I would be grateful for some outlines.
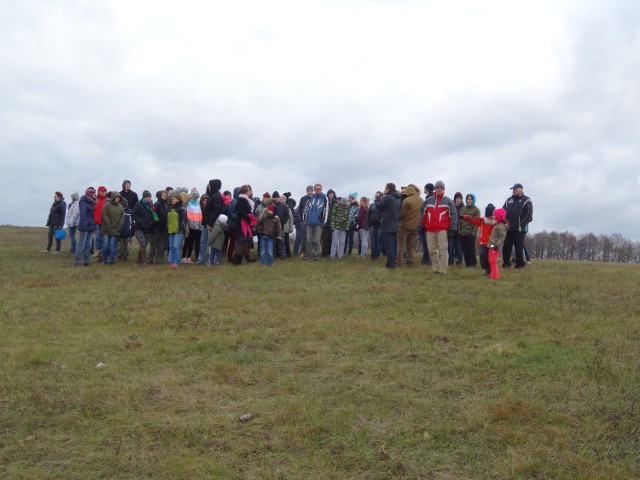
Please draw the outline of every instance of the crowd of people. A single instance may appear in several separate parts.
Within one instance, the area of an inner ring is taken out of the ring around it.
[[[499,209],[489,202],[482,216],[473,193],[456,192],[452,199],[445,195],[445,182],[427,183],[422,190],[413,183],[398,189],[394,183],[388,183],[372,200],[355,192],[340,197],[330,188],[325,195],[322,184],[308,185],[304,196],[297,203],[290,193],[267,192],[256,198],[250,184],[222,191],[222,181],[214,178],[208,182],[205,193],[201,195],[197,188],[166,188],[155,193],[155,200],[150,191],[144,190],[140,197],[133,191],[129,180],[123,180],[121,191],[108,191],[106,187],[88,187],[82,195],[71,193],[71,202],[67,205],[61,192],[56,191],[48,219],[48,244],[43,252],[60,253],[62,241],[68,233],[75,266],[88,266],[93,258],[106,265],[128,261],[134,236],[138,245],[137,265],[166,264],[171,267],[194,263],[210,266],[220,266],[225,255],[228,263],[237,265],[258,260],[263,265],[272,265],[275,259],[298,257],[304,260],[342,259],[356,248],[359,258],[368,256],[375,261],[385,254],[387,269],[415,266],[419,241],[422,247],[422,264],[430,266],[435,274],[446,274],[450,265],[464,265],[468,268],[476,267],[478,257],[484,273],[492,279],[499,279],[498,259],[502,250],[502,267],[512,266],[512,252],[515,252],[515,268],[523,268],[530,261],[523,243],[533,214],[533,203],[523,192],[523,186],[517,182],[511,188],[512,194]]]

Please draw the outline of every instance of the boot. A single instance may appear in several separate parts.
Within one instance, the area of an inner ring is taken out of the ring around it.
[[[146,249],[141,251],[141,261],[142,265],[146,265],[147,263],[147,254]]]
[[[237,265],[242,265],[243,255],[237,255],[235,256],[234,257],[234,264]]]
[[[142,265],[143,263],[143,251],[139,250],[141,251],[138,251],[137,263],[138,265]]]

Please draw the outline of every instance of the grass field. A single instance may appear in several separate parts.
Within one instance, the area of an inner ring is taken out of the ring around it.
[[[425,267],[387,271],[378,263],[352,257],[342,262],[289,260],[264,269],[255,264],[209,268],[194,265],[137,267],[134,263],[74,268],[70,254],[40,254],[46,239],[46,229],[0,227],[0,270],[3,279],[0,301],[2,375],[0,385],[0,479],[206,479],[210,478],[303,479],[520,479],[640,479],[640,270],[638,266],[537,261],[522,271],[506,270],[499,282],[488,281],[476,270],[452,268],[447,276],[435,276]]]

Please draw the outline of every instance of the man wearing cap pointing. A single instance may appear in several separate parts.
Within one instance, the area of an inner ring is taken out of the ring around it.
[[[528,224],[532,221],[533,207],[530,198],[523,194],[523,186],[519,183],[515,183],[511,188],[513,192],[512,196],[505,201],[503,207],[506,211],[506,219],[509,223],[508,232],[504,243],[503,252],[503,267],[507,268],[511,266],[510,260],[513,246],[515,246],[516,268],[523,268],[526,264],[523,257],[524,240],[528,229]]]

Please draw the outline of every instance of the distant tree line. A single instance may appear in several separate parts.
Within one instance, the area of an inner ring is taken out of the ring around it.
[[[577,236],[570,232],[551,232],[543,231],[527,236],[525,244],[531,256],[538,259],[571,260],[599,262],[628,263],[640,264],[640,242],[634,242],[626,239],[617,233],[606,235],[584,234]]]

